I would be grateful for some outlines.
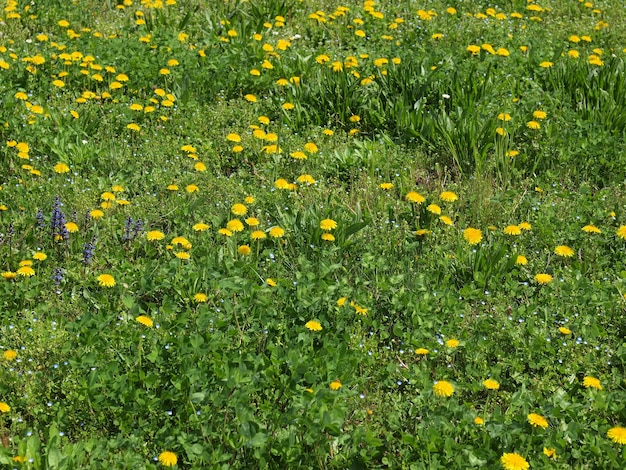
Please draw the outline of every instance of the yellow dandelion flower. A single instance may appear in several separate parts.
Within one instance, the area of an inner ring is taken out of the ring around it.
[[[321,235],[321,239],[325,241],[331,242],[335,241],[335,236],[330,233],[324,233]]]
[[[276,287],[277,285],[276,281],[270,278],[268,278],[267,277],[266,282],[270,287]]]
[[[164,233],[160,231],[156,230],[152,231],[147,232],[146,237],[148,241],[158,241],[164,239],[165,237]]]
[[[380,188],[384,190],[391,190],[394,186],[394,184],[389,182],[384,182],[379,185]]]
[[[69,172],[70,170],[69,166],[67,164],[63,163],[59,162],[61,163],[57,163],[53,168],[56,173],[61,174]]]
[[[533,120],[528,122],[527,121],[526,125],[529,129],[536,130],[540,129],[541,125],[540,126],[539,122]]]
[[[543,273],[540,273],[535,275],[535,279],[539,284],[544,285],[548,284],[553,281],[553,277],[551,275]]]
[[[29,266],[21,266],[17,271],[17,275],[19,275],[25,277],[30,277],[36,274],[33,268]]]
[[[420,194],[414,191],[411,191],[405,195],[405,200],[412,203],[419,204],[423,203],[426,199]]]
[[[244,256],[246,256],[250,254],[251,253],[251,249],[250,246],[246,245],[242,245],[238,247],[238,253]]]
[[[240,203],[239,203],[232,205],[231,211],[234,215],[238,216],[242,216],[246,214],[247,214],[248,211],[246,206]]]
[[[622,225],[617,229],[616,234],[618,237],[626,240],[626,225]]]
[[[67,222],[65,225],[65,227],[69,233],[75,233],[79,231],[79,229],[78,225],[74,222]]]
[[[587,233],[601,233],[601,231],[599,228],[592,224],[590,224],[583,227],[582,230],[583,231]]]
[[[516,259],[516,264],[519,265],[527,265],[528,261],[526,257],[522,255],[518,255]]]
[[[539,120],[544,119],[547,117],[547,113],[545,111],[539,110],[537,110],[533,112],[533,116],[534,118]]]
[[[544,429],[548,428],[548,421],[542,416],[538,414],[534,413],[530,413],[527,417],[528,422],[534,427],[540,427]]]
[[[190,254],[186,252],[176,252],[175,255],[178,259],[185,260],[189,260],[190,258]]]
[[[153,327],[153,320],[150,318],[144,315],[141,315],[135,318],[135,320],[139,323],[145,326],[150,328]]]
[[[232,236],[233,233],[229,230],[226,228],[222,228],[218,230],[219,235],[220,234],[228,237]]]
[[[4,402],[0,402],[0,412],[5,413],[11,411],[11,407],[6,403]]]
[[[158,459],[161,464],[166,467],[170,467],[176,465],[178,460],[176,454],[170,451],[164,451],[159,454]]]
[[[583,380],[583,386],[586,388],[593,388],[599,390],[603,390],[600,380],[594,377],[589,376],[585,376]]]
[[[478,416],[474,418],[474,423],[479,426],[481,426],[485,424],[485,423],[484,419]]]
[[[311,331],[320,331],[323,329],[319,321],[311,320],[305,324],[305,327]]]
[[[185,187],[185,191],[190,194],[199,191],[199,187],[198,186],[194,184],[190,184]]]
[[[193,298],[194,301],[198,303],[203,303],[207,302],[208,298],[208,296],[204,293],[196,293]]]
[[[500,461],[502,465],[505,470],[528,470],[530,466],[526,459],[520,455],[516,453],[505,453],[501,456]]]
[[[555,247],[554,252],[556,255],[564,257],[572,257],[574,254],[574,250],[571,248],[567,246],[563,245],[558,245],[560,246]]]
[[[615,443],[619,444],[624,445],[626,444],[626,428],[622,427],[613,427],[607,431],[607,437],[611,439]]]
[[[449,191],[445,191],[440,194],[440,199],[445,202],[453,202],[457,200],[458,200],[458,196],[453,192]]]
[[[5,350],[3,354],[3,358],[8,361],[11,361],[16,359],[17,357],[17,352],[14,350]]]
[[[497,390],[500,388],[500,384],[496,380],[490,379],[485,379],[487,380],[483,381],[483,385],[489,390]]]
[[[521,234],[522,230],[518,225],[510,225],[506,227],[505,227],[503,231],[505,234],[513,236],[517,236]]]
[[[425,348],[419,348],[415,350],[415,354],[418,355],[427,355],[429,354],[429,350]]]
[[[479,243],[482,239],[482,234],[481,230],[473,228],[472,229],[471,227],[464,230],[463,235],[466,241],[471,245],[475,245]]]
[[[37,252],[33,254],[32,258],[39,261],[43,261],[47,259],[47,255],[45,253],[41,252]]]
[[[250,236],[252,240],[259,240],[264,239],[267,237],[265,233],[264,232],[260,230],[255,230],[257,231],[253,231]]]
[[[240,232],[244,230],[244,226],[242,222],[240,220],[236,219],[231,219],[233,220],[228,221],[226,225],[227,229],[233,232]]]
[[[558,330],[561,334],[565,335],[569,335],[571,334],[571,330],[569,328],[563,327],[559,327]]]
[[[332,219],[327,218],[327,219],[322,220],[320,223],[320,228],[325,231],[330,231],[336,228],[337,228],[337,222]]]
[[[330,383],[330,389],[334,391],[336,391],[343,387],[342,386],[341,382],[339,380],[335,380]]]
[[[209,229],[210,227],[208,224],[200,222],[202,223],[193,224],[192,229],[195,231],[205,231]]]
[[[431,204],[427,206],[427,210],[432,213],[436,215],[440,215],[441,213],[441,209],[438,205],[434,204]]]
[[[436,381],[433,386],[433,391],[436,396],[441,397],[451,397],[454,392],[454,387],[450,382],[446,381]]]
[[[97,279],[98,281],[100,286],[109,288],[115,286],[116,282],[114,278],[111,274],[105,274],[98,275]]]
[[[275,226],[277,227],[272,227],[269,231],[269,235],[274,238],[279,238],[284,236],[285,232],[281,227]]]
[[[448,340],[445,343],[446,346],[453,349],[459,346],[460,343],[459,340],[453,338]]]
[[[543,450],[544,455],[545,455],[549,458],[551,458],[556,459],[557,455],[556,454],[556,449],[552,448],[548,448],[544,447]]]

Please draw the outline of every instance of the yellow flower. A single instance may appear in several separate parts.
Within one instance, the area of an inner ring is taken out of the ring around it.
[[[176,454],[170,451],[164,451],[159,454],[158,459],[161,464],[166,467],[170,467],[176,465],[177,463],[177,458]]]
[[[194,184],[190,184],[185,187],[186,192],[189,193],[193,193],[198,191],[199,190],[198,186]]]
[[[306,154],[304,152],[300,151],[295,151],[289,154],[293,158],[297,160],[304,160],[308,158]]]
[[[445,191],[440,194],[440,199],[445,202],[453,202],[457,200],[458,200],[458,196],[453,192],[449,191]]]
[[[339,390],[342,386],[341,382],[339,380],[335,380],[330,383],[330,389],[334,391],[335,391]]]
[[[15,279],[16,275],[17,277],[17,272],[5,271],[1,273],[1,275],[2,277],[7,280]]]
[[[446,225],[450,226],[453,225],[453,222],[451,218],[447,216],[443,215],[439,217],[439,220]]]
[[[274,185],[277,189],[286,190],[290,189],[291,186],[289,182],[286,180],[282,178],[280,178],[275,181]]]
[[[533,120],[526,123],[526,124],[529,129],[536,130],[540,129],[541,126],[540,125],[538,122]]]
[[[177,191],[179,189],[178,185],[172,184],[171,184],[167,186],[167,190],[172,191]]]
[[[266,234],[263,231],[259,230],[255,230],[257,231],[253,231],[250,236],[252,240],[260,240],[266,238]]]
[[[204,223],[197,223],[192,226],[192,229],[195,231],[205,231],[209,229],[210,227],[208,224]]]
[[[565,327],[559,327],[558,329],[561,334],[565,335],[569,335],[571,334],[571,330]]]
[[[335,237],[330,233],[324,233],[321,235],[321,239],[325,241],[331,242],[335,241]]]
[[[436,396],[443,397],[451,397],[454,392],[454,387],[450,382],[446,381],[436,381],[433,386],[433,391]]]
[[[307,174],[303,174],[299,176],[298,176],[297,180],[299,183],[311,185],[316,183],[316,181],[311,175]]]
[[[32,258],[39,261],[43,261],[43,260],[47,259],[47,255],[45,253],[41,252],[37,252],[33,254]]]
[[[153,327],[153,320],[150,318],[144,315],[139,315],[141,316],[136,317],[136,321],[143,325],[147,327]]]
[[[419,204],[425,202],[425,198],[420,194],[414,191],[410,191],[412,192],[407,193],[405,197],[405,199],[409,202]]]
[[[520,455],[516,453],[504,453],[500,459],[501,464],[505,470],[528,470],[530,466],[528,462]]]
[[[70,169],[68,165],[64,163],[57,163],[54,167],[54,171],[59,174],[61,174],[66,173],[70,171]]]
[[[386,190],[390,190],[394,187],[393,183],[387,182],[383,183],[382,183],[379,185],[381,189]]]
[[[598,390],[603,390],[600,380],[594,377],[589,376],[585,376],[583,380],[583,386],[586,388],[594,388]]]
[[[557,455],[556,454],[556,449],[552,448],[548,448],[544,447],[543,450],[544,455],[545,455],[549,458],[551,458],[556,459]]]
[[[74,222],[67,222],[65,225],[65,227],[69,233],[74,233],[78,232],[79,228],[77,224]]]
[[[555,247],[554,253],[559,256],[566,257],[571,257],[575,254],[573,249],[569,247],[564,245],[560,245],[560,246]]]
[[[626,239],[626,225],[623,225],[619,227],[616,233],[616,234],[619,238]]]
[[[548,428],[548,423],[546,419],[542,416],[538,414],[534,413],[530,413],[527,417],[529,423],[534,427],[540,427],[544,429]]]
[[[483,382],[484,387],[490,390],[497,390],[500,388],[500,384],[496,381],[492,379],[487,379],[484,381]]]
[[[473,228],[469,228],[465,229],[463,235],[465,239],[470,245],[474,245],[479,243],[482,239],[482,234],[481,230]]]
[[[0,412],[5,413],[9,412],[11,409],[11,408],[8,404],[4,402],[0,402]]]
[[[445,342],[445,345],[450,348],[454,348],[458,347],[460,343],[459,340],[452,338],[454,339],[450,339]]]
[[[251,94],[247,94],[243,97],[247,100],[246,101],[253,103],[257,101],[257,99],[255,95]]]
[[[232,236],[232,232],[228,229],[226,228],[222,228],[218,230],[218,233],[222,235],[228,236],[228,237]]]
[[[277,227],[272,227],[269,231],[269,235],[274,238],[279,238],[283,236],[284,236],[285,232],[281,227],[275,226]]]
[[[429,350],[425,348],[419,348],[415,350],[415,354],[418,355],[425,355],[429,354]]]
[[[102,274],[97,277],[100,286],[109,288],[115,286],[116,282],[113,276],[109,274]]]
[[[227,222],[226,227],[229,230],[233,232],[240,232],[244,230],[244,226],[242,222],[238,219],[234,219]]]
[[[98,209],[93,209],[95,210],[91,210],[89,214],[91,218],[96,219],[96,220],[101,218],[104,216],[104,212]]]
[[[189,253],[185,252],[176,252],[175,255],[178,259],[185,260],[191,259]]]
[[[128,129],[134,131],[140,131],[140,129],[141,129],[139,125],[135,123],[131,123],[126,126],[127,128]]]
[[[195,302],[199,303],[203,303],[207,302],[208,297],[207,296],[205,293],[196,293],[193,298]]]
[[[234,215],[239,216],[243,216],[243,215],[247,214],[247,209],[245,205],[239,203],[232,205],[231,211]]]
[[[327,219],[322,220],[320,223],[320,227],[321,229],[326,231],[330,231],[336,228],[337,228],[337,222],[332,219],[327,218]]]
[[[231,133],[226,136],[226,138],[227,140],[233,142],[241,142],[241,138],[238,134],[234,133]]]
[[[313,320],[309,320],[305,325],[305,327],[311,331],[320,331],[323,329],[321,325],[318,321]]]
[[[438,205],[434,204],[431,204],[427,206],[427,210],[432,213],[436,215],[440,215],[441,213],[441,209]]]
[[[477,417],[474,418],[474,422],[476,425],[481,426],[485,423],[483,418],[477,416]]]
[[[156,231],[149,231],[146,235],[147,240],[150,241],[156,241],[164,239],[165,237],[164,233],[160,231],[154,230]]]
[[[251,227],[258,226],[260,223],[258,219],[254,217],[250,217],[245,219],[246,224]]]
[[[267,284],[272,287],[276,287],[277,285],[276,281],[270,278],[267,278],[266,281]]]
[[[250,254],[251,253],[251,249],[250,246],[246,245],[242,245],[238,247],[238,253],[244,256],[246,256]]]
[[[530,231],[532,228],[531,224],[527,222],[523,222],[518,225],[521,230]]]
[[[11,361],[17,358],[17,352],[14,350],[6,350],[3,354],[3,358],[8,361]]]
[[[539,66],[543,68],[549,68],[553,66],[555,64],[552,62],[548,61],[544,61],[540,63]]]
[[[614,442],[622,445],[626,444],[626,428],[620,427],[613,427],[607,431],[607,436]]]
[[[547,113],[545,111],[539,110],[537,110],[533,112],[533,117],[536,119],[540,119],[538,120],[544,119],[547,117]]]
[[[535,280],[540,284],[545,285],[551,282],[552,282],[553,278],[550,274],[540,273],[535,275]]]
[[[304,150],[309,153],[313,154],[318,152],[318,148],[316,144],[312,142],[307,142],[304,146]]]
[[[521,228],[517,225],[510,225],[506,227],[505,227],[503,231],[505,234],[513,236],[517,236],[521,234]]]
[[[21,276],[28,277],[35,275],[35,272],[33,268],[29,266],[22,266],[17,270],[17,274]]]
[[[592,224],[591,224],[583,227],[582,230],[583,231],[587,233],[601,233],[601,230]]]

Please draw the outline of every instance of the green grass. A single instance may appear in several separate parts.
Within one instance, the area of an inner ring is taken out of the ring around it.
[[[165,451],[176,454],[177,468],[526,468],[508,460],[515,453],[535,468],[623,468],[626,462],[624,388],[626,186],[624,73],[626,17],[618,2],[542,2],[539,11],[526,1],[348,3],[261,1],[189,2],[123,1],[31,4],[4,0],[0,27],[0,335],[0,464],[9,468],[156,468],[172,463]],[[532,412],[546,418],[547,426],[532,426]],[[323,229],[323,219],[337,221],[336,229]],[[490,390],[483,381],[490,378],[500,386]]]

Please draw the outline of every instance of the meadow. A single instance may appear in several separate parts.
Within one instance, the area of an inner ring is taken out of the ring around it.
[[[403,0],[399,1],[177,0],[0,0],[0,466],[13,469],[301,468],[316,469],[626,469],[626,73],[626,13],[620,0]]]

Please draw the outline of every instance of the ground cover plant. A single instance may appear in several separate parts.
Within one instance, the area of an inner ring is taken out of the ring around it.
[[[473,468],[624,468],[626,464],[626,322],[626,193],[626,14],[618,1],[542,0],[442,1],[118,0],[45,1],[1,0],[0,27],[0,464],[5,468],[31,469],[122,468]]]

